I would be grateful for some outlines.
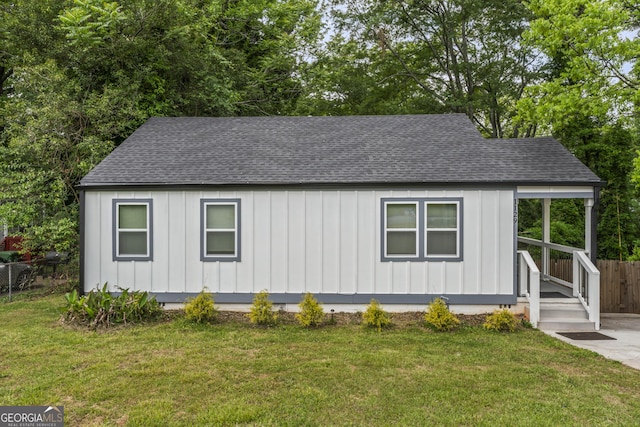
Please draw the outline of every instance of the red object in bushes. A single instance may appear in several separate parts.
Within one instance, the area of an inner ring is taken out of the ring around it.
[[[9,251],[17,251],[21,250],[22,237],[18,236],[5,236],[0,243],[0,250]],[[24,261],[31,261],[31,254],[27,251],[22,257]]]

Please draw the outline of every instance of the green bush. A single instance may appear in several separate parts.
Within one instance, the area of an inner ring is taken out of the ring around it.
[[[75,289],[65,295],[66,304],[63,310],[63,320],[73,323],[85,324],[92,328],[107,327],[117,324],[135,323],[153,319],[158,317],[162,310],[157,300],[146,291],[137,291],[131,292],[127,289],[119,288],[121,292],[119,296],[113,296],[107,289],[107,283],[100,289],[93,290],[81,297]]]
[[[363,323],[364,326],[377,328],[378,331],[381,331],[382,329],[391,325],[391,319],[389,313],[383,310],[381,306],[377,300],[372,299],[370,303],[365,311],[362,315]]]
[[[495,310],[492,314],[488,315],[485,322],[482,326],[486,329],[498,331],[513,332],[516,330],[517,325],[517,321],[515,315],[511,311],[506,308],[499,310]]]
[[[321,305],[314,297],[311,292],[309,292],[304,295],[303,300],[299,304],[300,312],[295,314],[296,318],[301,325],[305,327],[315,327],[322,323],[324,316],[324,311]]]
[[[277,313],[272,310],[272,303],[269,299],[269,293],[265,290],[263,290],[254,297],[253,303],[250,309],[250,313],[248,315],[250,322],[259,325],[273,325],[277,323]]]
[[[185,316],[188,321],[196,323],[206,323],[215,321],[218,314],[214,304],[214,300],[211,294],[204,289],[194,298],[189,298],[185,305]]]
[[[460,321],[449,309],[445,302],[442,298],[435,298],[429,305],[425,314],[424,318],[428,326],[437,331],[450,331],[459,325]]]

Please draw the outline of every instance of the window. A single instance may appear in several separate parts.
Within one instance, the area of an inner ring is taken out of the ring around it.
[[[382,199],[382,261],[462,261],[462,234],[461,229],[462,207],[462,198],[443,199],[414,198],[410,199]]]
[[[201,261],[240,261],[240,230],[239,226],[240,206],[240,199],[209,199],[201,201]]]
[[[426,202],[426,235],[425,239],[426,245],[426,256],[458,257],[458,203],[438,202]]]
[[[389,256],[418,257],[418,241],[417,234],[418,228],[417,217],[418,203],[388,203],[386,207],[386,249],[385,253]]]
[[[114,233],[113,242],[113,260],[128,261],[134,260],[141,261],[148,261],[152,260],[152,200],[148,199],[137,199],[125,200],[121,199],[113,201],[113,220],[114,224],[113,229]]]

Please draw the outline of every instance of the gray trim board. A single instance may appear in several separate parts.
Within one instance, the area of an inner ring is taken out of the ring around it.
[[[79,272],[78,295],[84,295],[85,271],[85,225],[86,218],[85,205],[85,191],[80,189],[79,194],[79,263]]]
[[[447,294],[349,294],[318,293],[313,295],[322,304],[369,304],[372,298],[383,304],[399,304],[426,305],[438,297],[447,297],[449,304],[464,305],[513,305],[517,303],[517,298],[515,294],[511,295],[504,294],[498,295],[477,294],[469,295]],[[211,293],[217,304],[251,304],[256,294],[252,293]],[[161,303],[184,303],[186,299],[196,297],[199,293],[159,293],[149,292]],[[298,304],[302,299],[305,293],[271,293],[268,298],[275,304]],[[115,291],[112,295],[119,295]]]
[[[590,192],[584,191],[586,192],[518,192],[516,196],[520,199],[575,199],[594,198],[594,191],[588,191]]]

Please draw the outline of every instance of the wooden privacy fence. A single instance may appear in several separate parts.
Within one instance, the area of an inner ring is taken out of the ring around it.
[[[600,272],[600,311],[603,313],[633,313],[640,314],[640,262],[631,262],[611,260],[598,260],[596,266]],[[573,274],[572,268],[573,263],[572,259],[555,259],[551,258],[549,264],[549,275],[559,278],[571,283]],[[536,264],[540,265],[539,259],[536,259]]]
[[[640,314],[640,262],[627,262],[611,260],[597,260],[597,267],[600,271],[601,284],[600,291],[601,296],[600,303],[600,311],[604,313],[633,313]]]

